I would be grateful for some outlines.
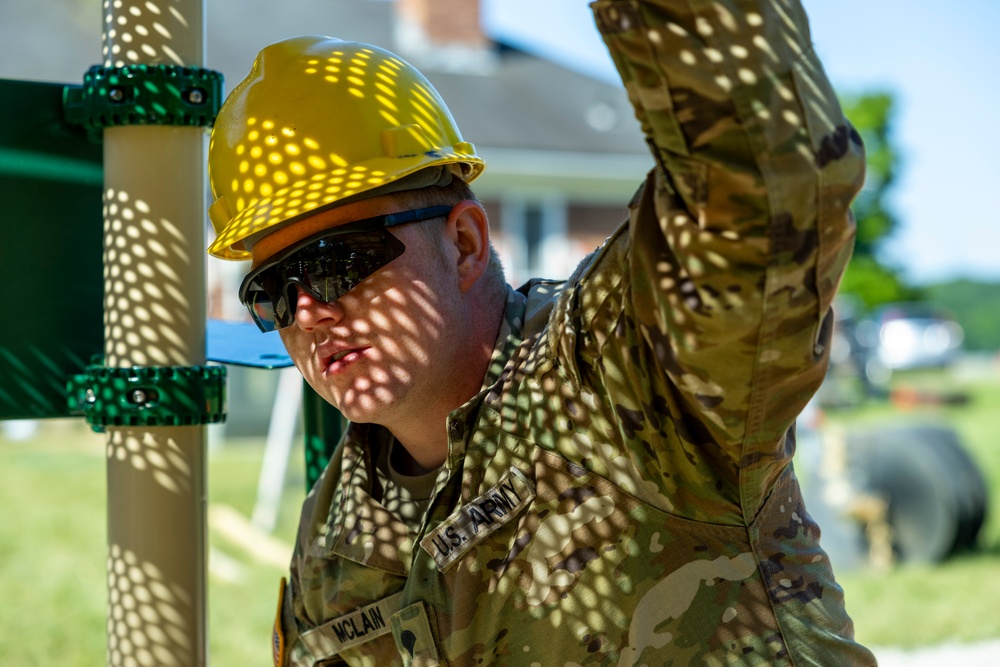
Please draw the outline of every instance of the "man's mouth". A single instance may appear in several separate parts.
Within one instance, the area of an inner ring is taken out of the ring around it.
[[[327,358],[326,368],[328,372],[339,372],[347,368],[346,367],[362,357],[368,348],[366,347],[352,348],[340,350]]]

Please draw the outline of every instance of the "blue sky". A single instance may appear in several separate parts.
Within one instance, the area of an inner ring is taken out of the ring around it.
[[[955,0],[945,3],[922,0],[804,0],[810,16],[814,43],[836,88],[843,93],[888,90],[897,97],[895,141],[904,162],[891,203],[901,221],[900,231],[887,243],[888,254],[913,281],[926,282],[962,276],[1000,281],[1000,207],[993,200],[1000,195],[1000,26],[1000,3],[995,0]],[[582,0],[483,0],[488,31],[544,56],[610,81],[618,80]]]

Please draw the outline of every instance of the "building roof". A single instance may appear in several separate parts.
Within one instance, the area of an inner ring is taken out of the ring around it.
[[[393,3],[375,0],[343,0],[320,2],[312,0],[288,0],[278,3],[255,0],[213,0],[209,4],[209,45],[207,59],[211,66],[224,72],[231,87],[248,71],[257,50],[268,43],[299,34],[320,34],[381,45],[414,62],[442,94],[468,141],[484,146],[596,153],[647,154],[647,149],[623,88],[584,75],[526,53],[499,45],[495,69],[485,74],[434,71],[397,46],[393,25]]]
[[[415,61],[447,102],[467,141],[473,142],[490,166],[476,190],[523,190],[560,191],[576,198],[620,201],[624,192],[630,192],[652,163],[624,89],[499,43],[490,73],[461,73],[437,70]],[[411,60],[411,56],[397,46],[392,2],[377,0],[213,0],[205,3],[207,43],[204,66],[224,72],[227,91],[246,75],[260,47],[300,34],[321,34],[381,45]],[[101,0],[58,0],[45,5],[66,4],[64,12],[54,10],[41,17],[18,10],[24,3],[0,3],[0,46],[1,76],[10,76],[10,58],[31,63],[30,74],[11,77],[77,83],[100,55]],[[92,28],[86,24],[89,14],[81,8],[86,2],[93,5]]]

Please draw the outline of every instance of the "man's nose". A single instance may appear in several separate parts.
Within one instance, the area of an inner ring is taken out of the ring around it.
[[[294,325],[298,326],[305,331],[310,331],[314,328],[323,324],[333,325],[343,319],[345,313],[343,308],[337,301],[327,302],[316,298],[299,286],[296,286],[297,294],[295,305]]]

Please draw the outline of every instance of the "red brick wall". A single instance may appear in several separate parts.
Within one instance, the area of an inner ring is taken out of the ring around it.
[[[420,26],[424,35],[432,42],[438,45],[482,46],[487,42],[480,28],[480,10],[478,0],[396,0],[398,13],[401,19]]]

